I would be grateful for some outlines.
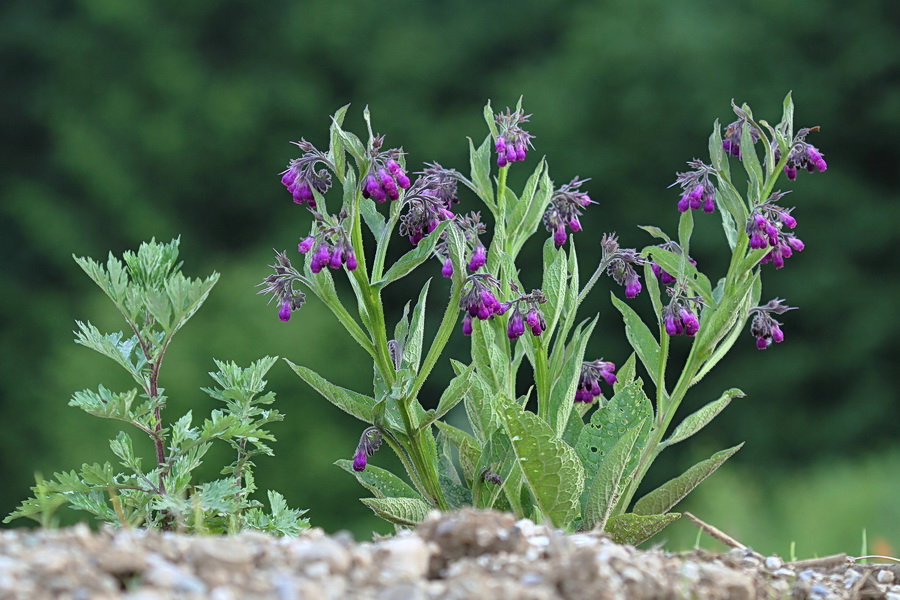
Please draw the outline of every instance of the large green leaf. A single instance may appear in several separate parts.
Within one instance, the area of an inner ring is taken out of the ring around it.
[[[633,452],[635,444],[644,429],[645,421],[628,430],[622,435],[602,461],[599,468],[590,486],[583,512],[583,519],[585,528],[591,528],[595,526],[601,529],[604,527],[619,499],[622,487],[622,482],[627,473],[627,469],[632,460]]]
[[[711,457],[695,465],[681,475],[669,481],[641,498],[634,506],[634,513],[642,515],[654,515],[664,513],[674,506],[743,446],[743,442],[734,447],[718,452]]]
[[[548,301],[542,306],[547,326],[545,335],[549,338],[552,334],[559,318],[565,301],[568,265],[567,257],[564,251],[555,247],[552,237],[546,240],[543,250],[543,269],[544,275],[541,289]]]
[[[469,392],[466,396],[464,404],[469,422],[472,427],[474,436],[483,445],[501,425],[499,415],[495,406],[495,396],[492,392],[490,387],[477,371],[472,378]]]
[[[352,466],[353,461],[346,459],[335,460],[335,465],[355,476],[359,483],[375,494],[377,498],[386,498],[397,497],[422,499],[420,495],[408,484],[392,473],[384,469],[370,464],[361,472],[354,471]]]
[[[631,307],[620,300],[612,292],[611,297],[614,306],[622,313],[625,325],[626,337],[642,362],[654,383],[659,384],[656,380],[659,367],[659,344],[652,332]]]
[[[614,447],[624,435],[637,428],[640,432],[632,445],[630,458],[624,473],[629,474],[634,470],[639,456],[646,444],[653,413],[651,402],[644,393],[639,380],[630,384],[614,395],[606,406],[595,411],[592,415],[589,423],[585,425],[576,443],[575,450],[584,467],[586,476],[586,488],[590,490],[603,462],[607,459]]]
[[[663,446],[670,446],[686,439],[694,434],[704,427],[716,417],[730,402],[735,397],[741,398],[745,396],[743,392],[736,388],[731,388],[722,394],[720,398],[706,405],[697,411],[688,416],[678,425],[673,433],[668,439],[663,442]]]
[[[584,484],[584,470],[574,450],[556,436],[550,426],[536,415],[523,409],[515,402],[503,399],[498,403],[504,427],[509,437],[519,465],[537,506],[545,518],[558,527],[569,527],[580,512],[580,499]]]
[[[677,513],[646,515],[639,515],[631,513],[627,513],[610,518],[605,529],[616,543],[636,546],[660,532],[667,526],[679,518],[681,514]]]
[[[488,207],[494,210],[493,186],[490,177],[490,150],[492,138],[489,134],[476,151],[475,147],[470,137],[469,141],[470,153],[471,179],[475,187],[475,191]]]
[[[424,519],[431,507],[425,502],[419,499],[403,497],[405,498],[364,498],[360,501],[373,510],[375,514],[381,518],[393,523],[410,527],[418,525]]]
[[[549,413],[553,419],[552,423],[558,436],[562,436],[563,432],[568,425],[569,417],[574,405],[574,400],[586,348],[588,342],[598,319],[596,316],[584,329],[578,328],[572,336],[572,340],[566,348],[567,358],[558,372],[551,372],[550,376],[554,382],[551,391]]]
[[[373,423],[373,412],[376,402],[374,398],[337,386],[329,382],[307,367],[296,365],[289,360],[284,359],[293,371],[309,385],[337,407],[351,415],[367,423]]]

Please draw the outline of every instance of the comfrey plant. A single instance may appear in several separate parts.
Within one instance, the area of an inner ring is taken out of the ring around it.
[[[622,247],[613,233],[601,236],[602,258],[586,282],[582,284],[573,236],[582,230],[580,216],[594,205],[577,177],[555,190],[545,160],[540,160],[519,194],[507,187],[507,172],[526,159],[533,137],[521,128],[528,118],[520,107],[495,115],[488,104],[484,112],[490,133],[477,149],[470,141],[470,176],[430,163],[411,181],[401,149],[383,150],[384,137],[373,135],[368,110],[363,113],[370,132],[366,143],[342,128],[346,106],[333,116],[328,153],[301,141],[302,156],[291,163],[281,179],[296,201],[311,211],[314,225],[297,249],[307,257],[300,268],[281,252],[261,293],[272,293],[284,321],[302,304],[301,286],[321,299],[375,363],[372,389],[354,392],[329,382],[307,368],[289,363],[300,377],[338,407],[367,423],[352,458],[336,461],[374,495],[362,500],[383,518],[403,526],[418,523],[430,508],[446,509],[468,504],[503,509],[568,529],[603,528],[619,540],[637,544],[680,516],[670,509],[741,447],[719,452],[634,502],[635,495],[652,462],[663,450],[695,434],[742,392],[732,388],[670,430],[674,416],[689,390],[723,358],[752,320],[750,331],[761,350],[784,338],[777,316],[790,309],[779,299],[757,307],[766,263],[777,269],[804,245],[791,231],[798,225],[775,185],[782,171],[792,180],[799,170],[825,171],[823,155],[805,139],[814,128],[793,132],[793,105],[788,95],[781,122],[776,127],[754,119],[747,105],[733,108],[738,118],[722,132],[717,121],[710,139],[711,165],[696,159],[678,176],[680,221],[676,238],[655,227],[642,228],[661,241],[640,251]],[[614,363],[584,353],[598,317],[579,321],[577,312],[604,272],[625,289],[611,294],[634,352],[617,370]],[[436,335],[427,341],[424,334],[430,280],[391,331],[386,322],[381,290],[421,267],[451,280]],[[695,209],[722,215],[698,218],[721,221],[732,260],[714,286],[690,255]],[[435,405],[423,406],[419,394],[461,317],[461,335],[471,336],[471,363],[451,362],[456,374]],[[546,230],[541,281],[525,281],[515,263],[526,241],[542,229]],[[405,468],[408,481],[369,463],[382,443],[396,453]],[[414,247],[389,266],[384,259],[397,227]],[[331,271],[346,271],[356,302],[345,305],[336,292]],[[646,324],[628,304],[646,288],[655,317]],[[729,155],[740,161],[749,178],[748,194],[742,195],[733,182]],[[464,431],[441,419],[461,401],[470,425]],[[488,212],[492,228],[475,212],[461,213],[458,207],[477,199]],[[684,364],[671,365],[669,349],[674,343],[690,345]],[[527,361],[533,384],[524,395],[518,394],[519,370]],[[327,200],[341,203],[336,213],[328,212],[326,199],[332,177],[343,190]],[[377,207],[390,199],[386,217]],[[364,226],[372,235],[364,244]]]
[[[282,495],[268,491],[271,512],[265,512],[260,502],[250,497],[256,489],[253,473],[255,456],[273,454],[267,443],[275,440],[264,426],[283,419],[278,411],[267,407],[275,401],[275,393],[265,391],[264,377],[278,357],[265,357],[245,369],[233,363],[214,361],[219,371],[210,374],[217,386],[202,390],[225,405],[198,425],[194,425],[191,411],[168,425],[162,418],[167,399],[160,384],[160,369],[173,337],[203,304],[219,277],[215,273],[204,280],[188,278],[181,274],[177,239],[167,244],[144,243],[136,253],[126,251],[121,262],[111,254],[105,266],[84,257],[75,260],[108,296],[128,324],[130,335],[120,332],[105,334],[89,323],[77,322],[76,342],[110,358],[132,377],[140,388],[118,393],[100,385],[97,391],[87,390],[75,393],[69,404],[99,417],[123,421],[144,433],[152,443],[154,459],[146,467],[129,434],[121,431],[109,444],[120,464],[84,464],[79,471],[55,473],[55,480],[39,481],[33,489],[34,495],[3,521],[28,516],[47,527],[53,524],[55,510],[62,505],[94,514],[101,521],[126,527],[140,526],[201,532],[233,532],[247,528],[293,536],[309,526],[301,511],[288,508]],[[192,476],[212,443],[218,440],[230,445],[236,459],[222,470],[223,479],[195,484]]]

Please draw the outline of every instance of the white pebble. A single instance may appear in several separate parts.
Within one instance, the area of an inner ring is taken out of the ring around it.
[[[766,568],[772,571],[775,571],[779,569],[783,566],[783,561],[780,557],[772,555],[766,558],[765,563]]]
[[[887,570],[879,570],[876,576],[877,583],[888,584],[893,583],[894,579],[894,572]]]

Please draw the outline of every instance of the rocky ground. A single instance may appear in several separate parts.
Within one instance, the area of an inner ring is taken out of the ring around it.
[[[853,564],[844,556],[786,564],[777,556],[763,557],[745,549],[717,555],[701,552],[681,554],[639,550],[616,544],[599,533],[562,534],[501,513],[467,511],[431,516],[417,531],[371,542],[356,542],[347,534],[328,535],[314,529],[293,540],[248,533],[233,537],[204,537],[145,531],[116,531],[92,532],[85,526],[53,531],[6,530],[0,533],[0,599],[161,599],[176,598],[312,600],[529,599],[538,600],[562,598],[574,600],[667,598],[726,599],[782,598],[824,600],[843,598],[900,600],[900,565]]]

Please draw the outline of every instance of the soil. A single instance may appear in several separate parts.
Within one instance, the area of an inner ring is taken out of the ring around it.
[[[85,525],[59,530],[7,530],[0,532],[0,598],[40,600],[46,598],[85,600],[123,598],[146,600],[177,598],[310,600],[352,599],[357,600],[552,599],[583,600],[672,598],[729,599],[779,598],[825,600],[840,598],[900,600],[900,565],[853,564],[844,556],[785,564],[778,556],[762,557],[748,549],[722,554],[695,552],[676,554],[617,545],[601,532],[565,534],[497,512],[466,510],[453,513],[431,515],[416,531],[368,542],[357,542],[347,533],[328,535],[316,528],[289,540],[250,532],[231,537],[205,537],[153,531],[106,530],[94,533]]]

